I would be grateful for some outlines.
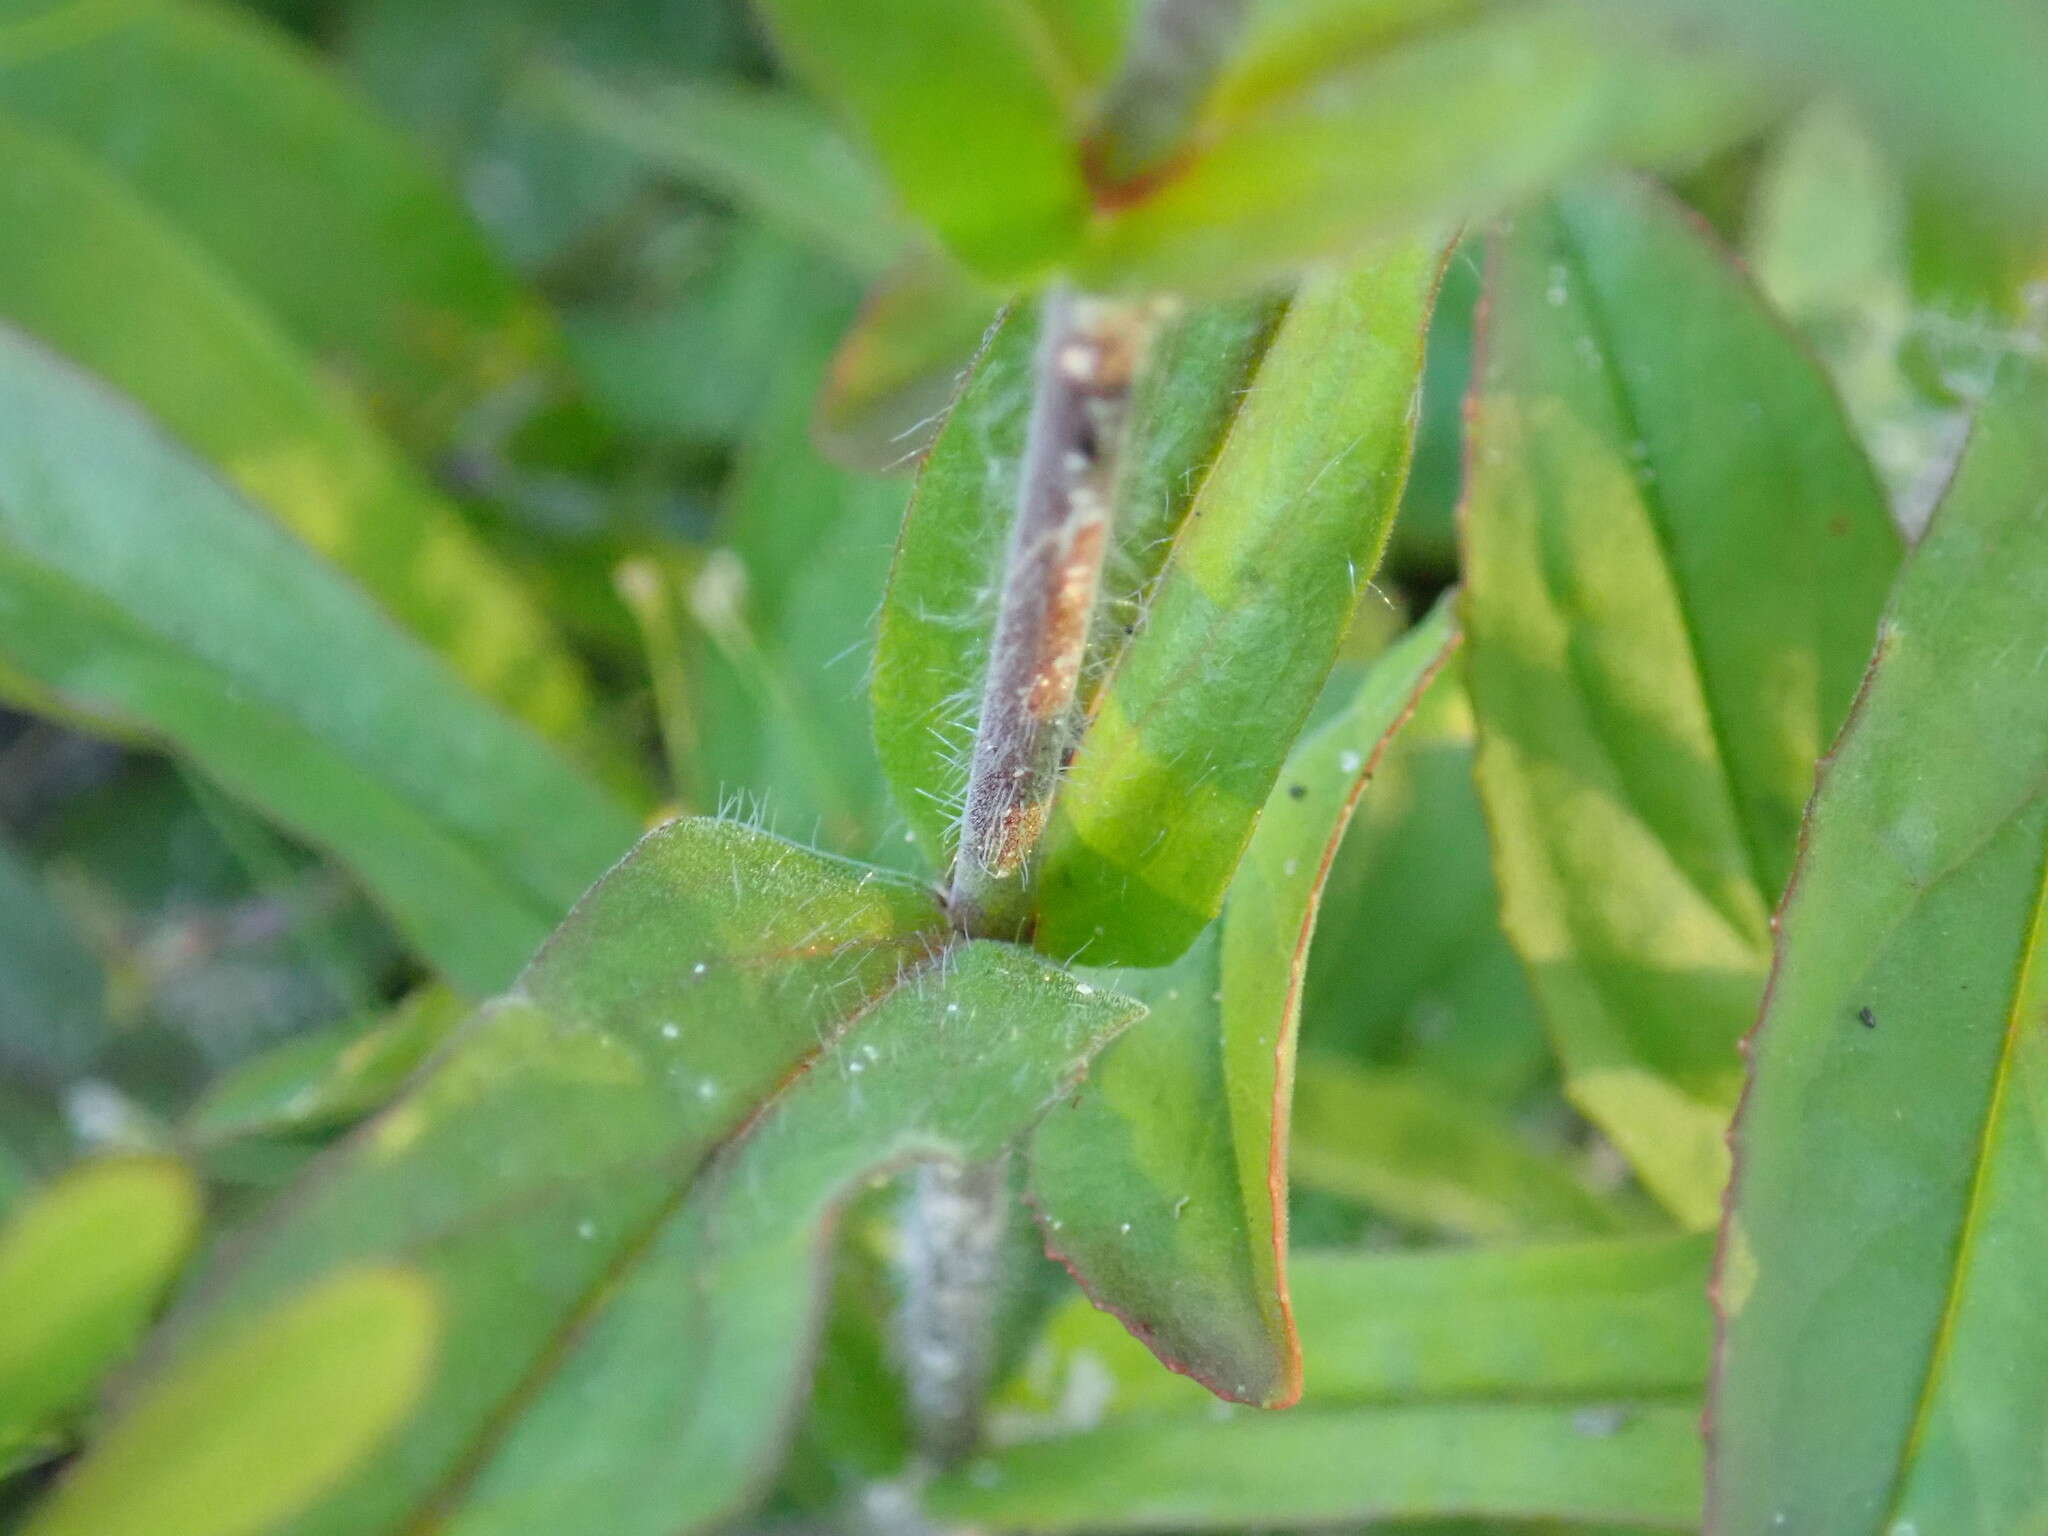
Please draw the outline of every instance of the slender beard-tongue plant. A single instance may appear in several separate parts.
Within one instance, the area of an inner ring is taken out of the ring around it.
[[[1117,466],[1132,384],[1158,311],[1156,303],[1090,297],[1057,287],[1044,298],[1032,408],[948,900],[954,926],[970,936],[1021,939],[1030,929],[1029,873],[1074,732],[1077,695],[1111,524]],[[975,1442],[988,1383],[1010,1193],[1003,1163],[972,1166],[926,1164],[913,1175],[904,1242],[900,1343],[923,1455],[936,1464],[955,1460]]]
[[[1086,295],[1057,284],[1044,295],[1031,413],[947,903],[954,927],[969,936],[1028,940],[1033,919],[1028,881],[1067,753],[1076,738],[1076,700],[1111,527],[1117,477],[1132,386],[1164,303]],[[904,1243],[905,1292],[898,1323],[920,1445],[925,1458],[943,1465],[973,1447],[989,1379],[1010,1195],[1003,1164],[969,1167],[927,1163],[913,1177]],[[1195,114],[1243,15],[1243,0],[1147,0],[1136,16],[1125,66],[1107,90],[1085,153],[1104,197],[1152,172]]]

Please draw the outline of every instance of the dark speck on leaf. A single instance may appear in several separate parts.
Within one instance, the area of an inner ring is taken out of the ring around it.
[[[1874,1030],[1878,1026],[1878,1021],[1872,1008],[1867,1005],[1859,1008],[1857,1016],[1863,1027]]]
[[[1307,792],[1305,785],[1297,783],[1289,786],[1288,792],[1291,798],[1299,800],[1305,797]]]

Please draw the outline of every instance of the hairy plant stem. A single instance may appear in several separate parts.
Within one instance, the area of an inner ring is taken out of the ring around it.
[[[901,1343],[919,1449],[926,1461],[943,1467],[971,1451],[979,1434],[982,1405],[990,1385],[996,1312],[1001,1290],[1001,1257],[1009,1213],[1009,1185],[1004,1159],[977,1164],[923,1163],[913,1174],[901,1258],[904,1280]]]
[[[1054,291],[1045,297],[1033,403],[949,896],[955,926],[968,934],[1015,939],[1029,927],[1028,868],[1044,829],[1071,732],[1075,700],[1109,535],[1116,467],[1132,382],[1151,328],[1152,306]]]
[[[1084,296],[1056,288],[1044,300],[1031,413],[948,902],[955,928],[974,937],[1026,938],[1030,927],[1029,875],[1072,735],[1077,693],[1109,537],[1115,480],[1131,388],[1157,312],[1152,304]],[[937,1466],[957,1459],[976,1443],[992,1365],[1003,1247],[1012,1207],[1005,1163],[999,1160],[974,1166],[926,1165],[913,1176],[905,1223],[899,1336],[922,1457]]]

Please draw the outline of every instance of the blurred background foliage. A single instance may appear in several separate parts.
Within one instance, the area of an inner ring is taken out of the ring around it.
[[[841,853],[928,875],[875,761],[866,698],[872,631],[915,461],[1002,295],[917,236],[869,157],[782,70],[739,0],[286,0],[129,6],[81,0],[0,0],[0,316],[31,371],[46,348],[128,394],[484,696],[552,750],[508,815],[551,821],[557,844],[482,874],[461,936],[409,923],[399,870],[367,874],[290,810],[290,787],[241,789],[189,746],[208,722],[84,708],[1,664],[0,765],[0,1201],[14,1202],[91,1152],[181,1160],[200,1172],[212,1243],[395,1087],[623,845],[612,834],[678,811],[727,812]],[[1492,1399],[1481,1325],[1566,1339],[1508,1385],[1567,1405],[1580,1440],[1689,1437],[1707,1349],[1703,1243],[1676,1231],[1565,1097],[1538,1003],[1501,925],[1463,665],[1450,666],[1390,750],[1329,879],[1304,994],[1293,1215],[1304,1329],[1331,1362],[1309,1405],[1396,1463],[1430,1454],[1430,1405]],[[1890,145],[1932,110],[1861,55],[1842,95],[1784,91],[1674,180],[1827,367],[1907,529],[1924,524],[2032,274],[2036,247]],[[1119,1426],[1170,1422],[1176,1466],[1219,1460],[1261,1487],[1208,1426],[1242,1414],[1209,1403],[1085,1307],[1025,1238],[1017,1263],[995,1453],[939,1491],[964,1520],[1005,1476],[1066,1490],[1033,1528],[1071,1529],[1131,1448]],[[902,1470],[910,1452],[881,1315],[893,1229],[879,1193],[847,1220],[812,1402],[764,1520],[796,1529]],[[1328,689],[1334,711],[1387,642],[1459,577],[1455,523],[1481,254],[1453,254],[1430,334],[1415,461],[1391,551]],[[154,1174],[166,1254],[98,1350],[118,1357],[191,1237],[179,1185]],[[19,1512],[65,1448],[78,1403],[0,1451],[19,1471],[0,1499]],[[1615,1239],[1631,1257],[1584,1290],[1570,1245],[1494,1255],[1474,1242]],[[1504,1409],[1461,1456],[1526,1456],[1531,1432]],[[1404,1364],[1343,1333],[1365,1314],[1416,1345]],[[370,731],[407,734],[443,704],[425,687]],[[425,805],[453,758],[425,762],[388,792]],[[1225,1499],[1200,1529],[1262,1526]],[[1468,1536],[1508,1527],[1436,1520],[1413,1531]],[[2009,174],[2038,187],[2038,156]]]

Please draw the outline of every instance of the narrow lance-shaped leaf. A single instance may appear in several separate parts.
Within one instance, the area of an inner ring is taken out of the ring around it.
[[[1624,1220],[1592,1191],[1565,1161],[1524,1144],[1512,1121],[1495,1106],[1451,1091],[1421,1071],[1362,1067],[1326,1052],[1303,1060],[1295,1090],[1291,1147],[1291,1177],[1306,1187],[1354,1199],[1381,1214],[1422,1229],[1477,1237],[1552,1236],[1616,1231]]]
[[[157,1536],[256,1536],[276,1529],[387,1437],[417,1400],[435,1348],[438,1321],[434,1294],[411,1272],[387,1267],[336,1273],[227,1330],[213,1348],[158,1376],[104,1432],[25,1528],[38,1536],[116,1536],[147,1531]]]
[[[1057,1314],[1017,1379],[997,1398],[996,1433],[1015,1440],[935,1485],[929,1503],[944,1516],[995,1530],[1228,1530],[1278,1521],[1311,1526],[1392,1516],[1575,1520],[1693,1530],[1701,1513],[1697,1402],[1712,1332],[1704,1288],[1709,1239],[1696,1236],[1404,1253],[1304,1253],[1293,1293],[1311,1348],[1304,1407],[1274,1418],[1224,1413],[1185,1380],[1163,1375],[1107,1318],[1076,1303]]]
[[[1031,395],[1038,326],[1035,308],[1020,304],[989,333],[923,467],[902,529],[879,621],[872,691],[877,748],[900,810],[935,868],[950,864],[967,780],[967,753],[987,658],[1001,564],[1014,512]],[[1161,567],[1210,463],[1229,434],[1272,334],[1273,306],[1249,303],[1203,307],[1162,330],[1135,385],[1125,435],[1098,626],[1083,667],[1083,692],[1096,688],[1142,616],[1147,589]]]
[[[1785,882],[1816,756],[1847,710],[1899,549],[1882,494],[1818,372],[1687,218],[1644,184],[1623,183],[1577,193],[1520,217],[1493,252],[1484,360],[1472,405],[1473,462],[1463,516],[1470,682],[1479,725],[1479,781],[1493,836],[1505,924],[1545,1010],[1573,1101],[1612,1139],[1658,1199],[1691,1226],[1714,1220],[1727,1165],[1722,1135],[1740,1074],[1734,1043],[1753,1016],[1769,952],[1768,912]]]
[[[287,336],[226,268],[133,193],[61,141],[0,116],[0,216],[14,236],[0,246],[0,314],[137,401],[260,507],[361,584],[387,612],[439,652],[470,685],[550,738],[573,739],[589,725],[588,685],[560,639],[516,581]],[[90,253],[53,261],[52,251]]]
[[[1277,1519],[1302,1528],[1377,1526],[1381,1521],[1489,1517],[1505,1521],[1550,1520],[1685,1531],[1698,1517],[1700,1472],[1696,1406],[1653,1403],[1612,1415],[1570,1408],[1495,1403],[1456,1406],[1316,1411],[1223,1423],[1188,1419],[1107,1428],[1090,1435],[1023,1443],[976,1465],[981,1478],[953,1477],[929,1490],[927,1505],[937,1518],[969,1527],[1028,1533],[1241,1531]]]
[[[1507,1111],[1539,1087],[1552,1066],[1540,1011],[1500,924],[1498,890],[1473,773],[1474,729],[1462,651],[1428,689],[1384,757],[1327,880],[1303,991],[1302,1026],[1306,1048],[1326,1049],[1381,1068],[1415,1072],[1468,1099]]]
[[[1351,706],[1297,749],[1234,884],[1222,918],[1176,965],[1161,971],[1105,973],[1105,979],[1149,1004],[1152,1015],[1102,1062],[1073,1104],[1055,1111],[1033,1140],[1032,1191],[1053,1253],[1065,1260],[1097,1304],[1115,1313],[1166,1362],[1227,1398],[1269,1406],[1289,1405],[1301,1392],[1301,1364],[1286,1282],[1287,1135],[1299,990],[1322,877],[1376,757],[1455,642],[1448,605],[1379,660]]]
[[[1695,1397],[1705,1384],[1713,1325],[1705,1291],[1713,1243],[1709,1233],[1552,1243],[1461,1246],[1399,1252],[1297,1251],[1291,1275],[1292,1299],[1308,1346],[1304,1409],[1519,1400],[1594,1405]],[[1084,1383],[1106,1378],[1110,1390],[1100,1409],[1103,1422],[1173,1414],[1213,1416],[1218,1405],[1193,1382],[1167,1373],[1109,1316],[1077,1297],[1055,1314],[1014,1378],[996,1395],[997,1424],[1037,1438],[1074,1427],[1063,1418],[1073,1400],[1101,1401]]]
[[[1709,1240],[1694,1237],[1396,1254],[1303,1254],[1296,1293],[1310,1347],[1310,1389],[1302,1407],[1284,1416],[1220,1415],[1188,1383],[1160,1375],[1105,1319],[1076,1305],[1057,1315],[1019,1380],[999,1400],[998,1429],[1014,1438],[930,1490],[935,1512],[986,1529],[1025,1531],[1237,1529],[1270,1521],[1309,1526],[1404,1517],[1488,1517],[1695,1529],[1700,1501],[1696,1395],[1704,1375],[1711,1327],[1703,1288]],[[1102,1405],[1093,1412],[1074,1433],[1073,1404]]]
[[[925,1156],[988,1159],[1023,1130],[1136,1006],[1078,983],[1014,946],[953,942],[930,890],[727,823],[690,821],[659,829],[592,892],[508,996],[475,1017],[409,1092],[311,1173],[242,1256],[172,1322],[164,1380],[204,1368],[248,1320],[351,1272],[397,1271],[431,1296],[443,1326],[419,1393],[378,1448],[278,1530],[300,1536],[399,1536],[428,1516],[452,1536],[506,1536],[543,1529],[569,1536],[671,1536],[727,1518],[772,1465],[808,1347],[829,1218],[838,1201],[876,1175]],[[130,1511],[178,1467],[87,1457],[51,1506],[54,1531],[71,1498]],[[101,1521],[94,1536],[130,1536],[151,1526]],[[108,1443],[140,1434],[116,1419]]]
[[[2041,1265],[2048,1252],[2048,1156],[2041,1129],[2048,1111],[2048,885],[2048,606],[2048,374],[2034,356],[2008,358],[1951,490],[1901,579],[1855,713],[1828,761],[1810,811],[1734,1140],[1736,1167],[1716,1286],[1723,1328],[1710,1423],[1711,1530],[1730,1534],[1781,1528],[1822,1536],[1987,1535],[2036,1529],[2048,1504],[2048,1326],[2038,1301]]]
[[[435,986],[420,989],[375,1022],[304,1031],[240,1065],[215,1082],[185,1118],[185,1130],[202,1145],[248,1135],[316,1133],[344,1126],[383,1106],[466,1013],[454,993]]]
[[[1566,0],[1504,5],[1461,0],[1407,0],[1397,3],[1252,6],[1245,36],[1177,156],[1148,183],[1105,196],[1073,264],[1082,281],[1228,293],[1333,259],[1348,260],[1377,242],[1510,206],[1598,163],[1685,164],[1758,127],[1771,105],[1738,60],[1682,33]]]
[[[100,1379],[131,1350],[174,1279],[198,1227],[199,1194],[191,1175],[175,1161],[135,1158],[82,1164],[36,1194],[0,1230],[0,1469],[50,1435],[59,1446],[69,1420],[86,1406]]]
[[[269,519],[250,508],[131,406],[4,325],[0,329],[0,658],[87,712],[135,722],[187,754],[213,779],[344,859],[454,983],[479,995],[505,983],[588,881],[632,841],[633,820],[527,733],[465,689],[446,667]]]
[[[107,9],[91,0],[0,0],[0,106],[65,139],[112,171],[205,249],[322,361],[356,382],[419,437],[438,441],[477,396],[536,366],[544,332],[538,309],[501,268],[453,196],[413,148],[267,25],[235,7],[161,0]]]
[[[1182,953],[1216,912],[1280,768],[1333,665],[1339,644],[1378,566],[1405,485],[1427,321],[1443,259],[1440,242],[1403,245],[1367,267],[1309,279],[1292,301],[1215,453],[1127,643],[1097,694],[1050,824],[1036,877],[1037,943],[1045,952],[1105,964],[1160,965]]]
[[[1087,204],[1078,159],[1070,146],[1083,83],[1070,74],[1042,13],[1029,4],[985,0],[759,0],[759,8],[793,70],[844,112],[876,152],[909,210],[929,224],[961,259],[995,281],[1013,281],[1030,275],[1065,253],[1078,234]]]
[[[1069,1306],[1004,1396],[994,1424],[1010,1441],[929,1489],[934,1512],[988,1530],[1233,1530],[1270,1521],[1313,1527],[1393,1518],[1559,1520],[1694,1531],[1701,1515],[1697,1396],[1709,1353],[1705,1237],[1413,1253],[1307,1253],[1300,1268],[1300,1311],[1314,1341],[1309,1398],[1286,1416],[1219,1412],[1187,1383],[1158,1373],[1098,1315]],[[1090,1404],[1075,1433],[1076,1403]]]

